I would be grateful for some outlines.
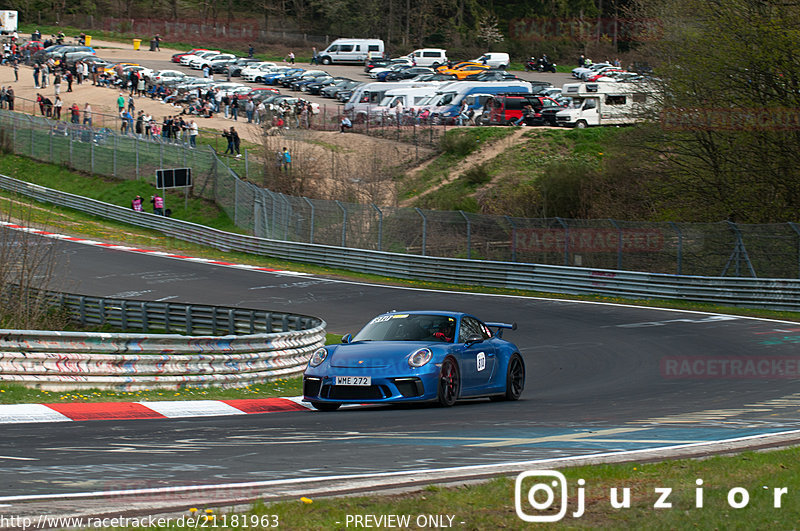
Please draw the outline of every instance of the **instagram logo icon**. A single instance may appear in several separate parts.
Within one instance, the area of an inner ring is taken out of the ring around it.
[[[518,475],[515,484],[515,509],[519,518],[527,522],[558,522],[566,515],[568,502],[567,491],[567,481],[564,475],[558,471],[546,470],[527,471]],[[572,516],[580,517],[580,513]]]

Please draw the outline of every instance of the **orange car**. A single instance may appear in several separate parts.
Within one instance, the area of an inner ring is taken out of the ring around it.
[[[457,77],[457,79],[462,80],[470,75],[482,72],[490,68],[487,66],[479,63],[471,62],[463,62],[454,65],[450,68],[443,66],[437,69],[438,73],[453,75]]]

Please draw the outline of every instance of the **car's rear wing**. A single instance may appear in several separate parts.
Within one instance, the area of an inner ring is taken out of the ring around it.
[[[486,325],[491,328],[497,328],[497,332],[495,333],[495,337],[502,338],[503,329],[507,329],[516,330],[517,328],[517,324],[518,323],[514,322],[510,324],[497,322],[485,322]]]

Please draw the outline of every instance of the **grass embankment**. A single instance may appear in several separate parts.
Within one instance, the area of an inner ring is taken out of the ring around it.
[[[562,471],[568,479],[567,515],[557,524],[546,524],[551,528],[656,529],[795,529],[800,515],[800,506],[796,502],[800,481],[797,464],[798,449],[789,449],[762,453],[747,452],[734,457],[715,457],[704,460],[683,460],[649,464],[627,464],[571,468]],[[357,528],[355,517],[369,517],[374,526],[387,529],[393,526],[375,524],[378,519],[389,516],[411,519],[404,528],[416,529],[431,523],[433,517],[456,529],[528,529],[536,527],[519,519],[515,510],[515,477],[504,477],[481,483],[456,487],[428,486],[420,491],[382,496],[364,496],[327,499],[301,499],[271,504],[256,503],[248,513],[232,514],[217,510],[207,514],[202,507],[185,515],[198,515],[206,526],[222,526],[228,529],[264,528],[257,523],[277,520],[281,528],[300,530]],[[555,515],[559,508],[560,490],[555,488],[555,500],[550,511],[536,512],[527,502],[528,489],[540,481],[532,478],[522,484],[522,503],[527,515]],[[585,513],[577,518],[572,515],[578,508],[578,479],[584,479]],[[655,489],[672,489],[664,502],[672,506],[658,509],[661,492]],[[630,500],[629,507],[612,508],[611,500],[625,501],[626,489]],[[783,496],[777,491],[781,504],[776,508],[776,488],[788,490]],[[536,497],[537,503],[545,503],[545,493],[540,491]],[[747,492],[748,502],[744,504],[743,491]],[[617,489],[613,499],[611,489]]]
[[[577,175],[586,174],[598,165],[608,141],[617,132],[613,128],[592,128],[580,130],[528,128],[512,149],[501,149],[469,167],[454,179],[442,184],[454,166],[479,150],[491,150],[493,144],[516,132],[520,128],[477,127],[449,131],[441,141],[442,154],[420,172],[405,180],[401,185],[401,197],[412,198],[429,189],[439,186],[415,202],[415,206],[439,210],[462,210],[466,212],[501,213],[515,216],[544,217],[558,215],[569,217],[560,212],[527,211],[538,204],[554,204],[552,196],[548,202],[542,200],[543,193],[552,194],[563,188],[564,175]],[[554,203],[560,208],[570,208],[568,196]],[[566,190],[563,195],[569,195],[570,190]]]

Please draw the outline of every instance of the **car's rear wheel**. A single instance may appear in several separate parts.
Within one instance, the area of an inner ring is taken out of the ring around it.
[[[519,399],[524,389],[525,377],[525,371],[524,362],[518,354],[514,354],[509,361],[506,379],[506,390],[504,394],[491,397],[491,401],[515,401]]]
[[[443,362],[440,373],[438,391],[438,401],[440,405],[447,407],[453,406],[457,400],[460,393],[461,382],[459,370],[457,364],[453,358],[448,357]]]
[[[320,411],[326,412],[330,412],[338,410],[341,405],[340,403],[317,402],[311,401],[311,406]]]

